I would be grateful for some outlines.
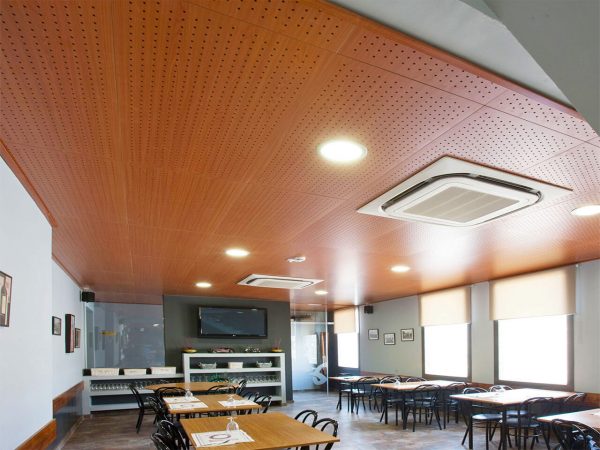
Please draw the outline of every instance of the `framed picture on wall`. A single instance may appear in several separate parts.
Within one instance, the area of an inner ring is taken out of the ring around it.
[[[384,345],[395,345],[395,333],[384,333]]]
[[[74,345],[75,348],[80,348],[81,332],[82,331],[78,328],[75,328]]]
[[[52,334],[60,336],[62,331],[62,322],[61,318],[54,316],[52,318]]]
[[[0,271],[0,326],[8,327],[10,320],[10,310],[12,298],[11,299],[12,285],[12,277],[5,273]]]
[[[379,329],[369,329],[368,332],[368,339],[371,340],[379,340]]]
[[[409,328],[411,329],[401,329],[400,331],[401,337],[401,341],[414,341],[414,328]]]
[[[66,353],[70,353],[74,352],[75,344],[75,316],[71,314],[65,314],[65,349]]]

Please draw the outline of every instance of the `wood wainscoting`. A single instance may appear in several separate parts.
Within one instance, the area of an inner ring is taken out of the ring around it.
[[[70,402],[72,398],[76,396],[77,394],[83,390],[84,385],[82,381],[61,394],[53,399],[53,414],[55,415],[66,405]]]
[[[27,440],[20,445],[16,450],[36,450],[45,449],[50,446],[56,437],[56,421],[54,418],[39,430]]]

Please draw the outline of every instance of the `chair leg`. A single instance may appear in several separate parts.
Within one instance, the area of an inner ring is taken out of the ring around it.
[[[143,407],[141,407],[139,412],[137,421],[136,426],[136,432],[139,433],[145,412]]]
[[[465,442],[469,432],[469,427],[467,423],[467,428],[464,435],[462,440],[461,445],[464,445]]]

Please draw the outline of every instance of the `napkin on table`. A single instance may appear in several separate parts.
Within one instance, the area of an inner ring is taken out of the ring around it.
[[[246,442],[253,442],[254,440],[246,433],[242,430],[230,431],[232,432],[224,431],[218,431],[199,433],[192,433],[192,438],[196,447],[209,447],[225,445],[231,445]]]

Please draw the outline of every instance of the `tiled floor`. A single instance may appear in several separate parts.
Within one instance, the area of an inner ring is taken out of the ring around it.
[[[417,424],[416,432],[412,432],[410,428],[405,430],[392,424],[386,425],[379,422],[379,413],[360,410],[360,414],[351,414],[344,408],[340,411],[336,411],[337,395],[313,392],[295,392],[294,397],[295,401],[284,407],[275,407],[271,409],[283,412],[291,416],[304,409],[316,409],[319,413],[319,417],[331,417],[339,422],[339,435],[341,442],[334,445],[333,450],[376,450],[412,449],[450,450],[467,448],[460,445],[465,428],[463,422],[456,425],[453,421],[447,429],[441,431],[434,425]],[[139,434],[135,433],[136,411],[97,413],[84,420],[64,448],[65,450],[152,449],[153,445],[148,437],[156,430],[150,417],[145,418]],[[485,443],[482,430],[475,430],[474,449],[485,449]],[[499,438],[495,437],[490,448],[496,448]],[[533,447],[539,449],[545,449],[544,444]]]

